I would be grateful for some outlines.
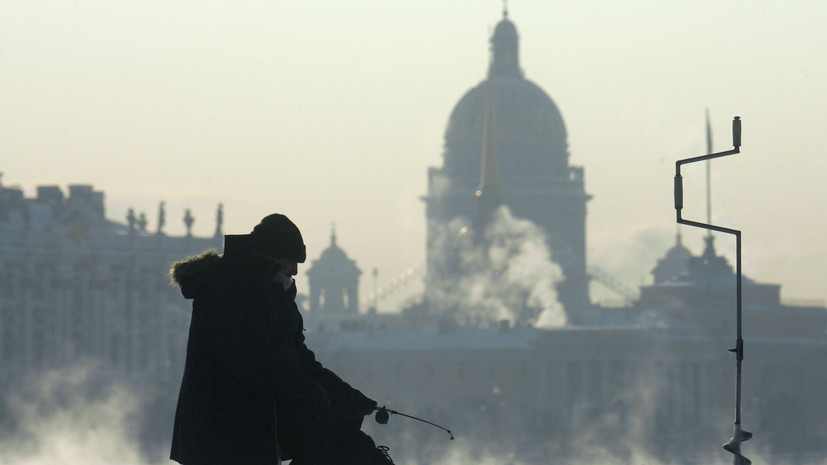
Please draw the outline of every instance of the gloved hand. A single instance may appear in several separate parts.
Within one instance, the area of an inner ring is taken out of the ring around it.
[[[366,396],[359,390],[352,388],[340,393],[339,397],[333,395],[333,407],[338,409],[348,417],[363,417],[372,414],[377,405],[376,401]]]
[[[349,407],[348,417],[348,421],[352,422],[353,428],[360,429],[365,416],[371,415],[376,407],[378,402],[366,396],[357,390],[358,395],[355,395]]]
[[[374,411],[378,405],[376,401],[366,396],[363,396],[362,405],[360,405],[359,413],[364,416],[371,415]]]

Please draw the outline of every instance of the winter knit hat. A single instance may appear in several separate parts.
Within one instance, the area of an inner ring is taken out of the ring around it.
[[[306,249],[300,232],[296,225],[283,214],[271,214],[262,219],[260,223],[256,225],[250,235],[253,246],[259,253],[266,254],[274,258],[294,260],[299,263],[304,263],[306,259]]]

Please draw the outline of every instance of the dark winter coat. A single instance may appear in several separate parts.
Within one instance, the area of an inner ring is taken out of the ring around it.
[[[276,433],[277,405],[288,406],[294,411],[304,408],[323,409],[333,406],[349,415],[367,414],[375,403],[322,366],[304,343],[302,318],[295,304],[295,285],[286,290],[272,279],[272,263],[264,260],[249,245],[249,236],[226,236],[223,257],[212,251],[173,265],[171,276],[186,298],[194,299],[185,366],[176,413],[170,458],[186,465],[212,464],[276,464],[279,458]]]

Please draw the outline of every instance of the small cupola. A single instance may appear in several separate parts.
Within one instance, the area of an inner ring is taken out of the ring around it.
[[[491,59],[489,71],[489,78],[507,76],[522,77],[522,71],[519,66],[519,39],[515,25],[507,18],[507,11],[504,11],[503,18],[496,26],[491,41]]]
[[[359,278],[362,273],[353,260],[349,259],[346,254],[337,244],[335,228],[333,228],[331,234],[331,241],[329,247],[323,251],[319,258],[313,261],[311,267],[307,272],[309,285],[310,307],[310,312],[315,312],[329,314],[357,314],[359,310],[358,305],[359,299],[358,294]]]
[[[682,244],[682,237],[678,231],[675,245],[667,251],[665,257],[658,260],[657,264],[651,272],[654,278],[654,283],[659,284],[685,274],[689,271],[689,262],[692,257],[691,251]]]

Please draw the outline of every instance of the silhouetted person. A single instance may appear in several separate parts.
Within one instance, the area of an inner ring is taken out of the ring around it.
[[[185,368],[177,406],[171,452],[171,459],[187,465],[214,464],[276,464],[281,459],[292,459],[295,465],[393,465],[385,447],[376,445],[360,428],[363,417],[374,411],[376,403],[320,364],[304,342],[302,317],[295,303],[296,287],[292,278],[306,258],[305,246],[298,228],[284,215],[274,214],[264,218],[249,235],[227,235],[222,257],[213,250],[174,264],[170,275],[186,298],[194,299]]]

